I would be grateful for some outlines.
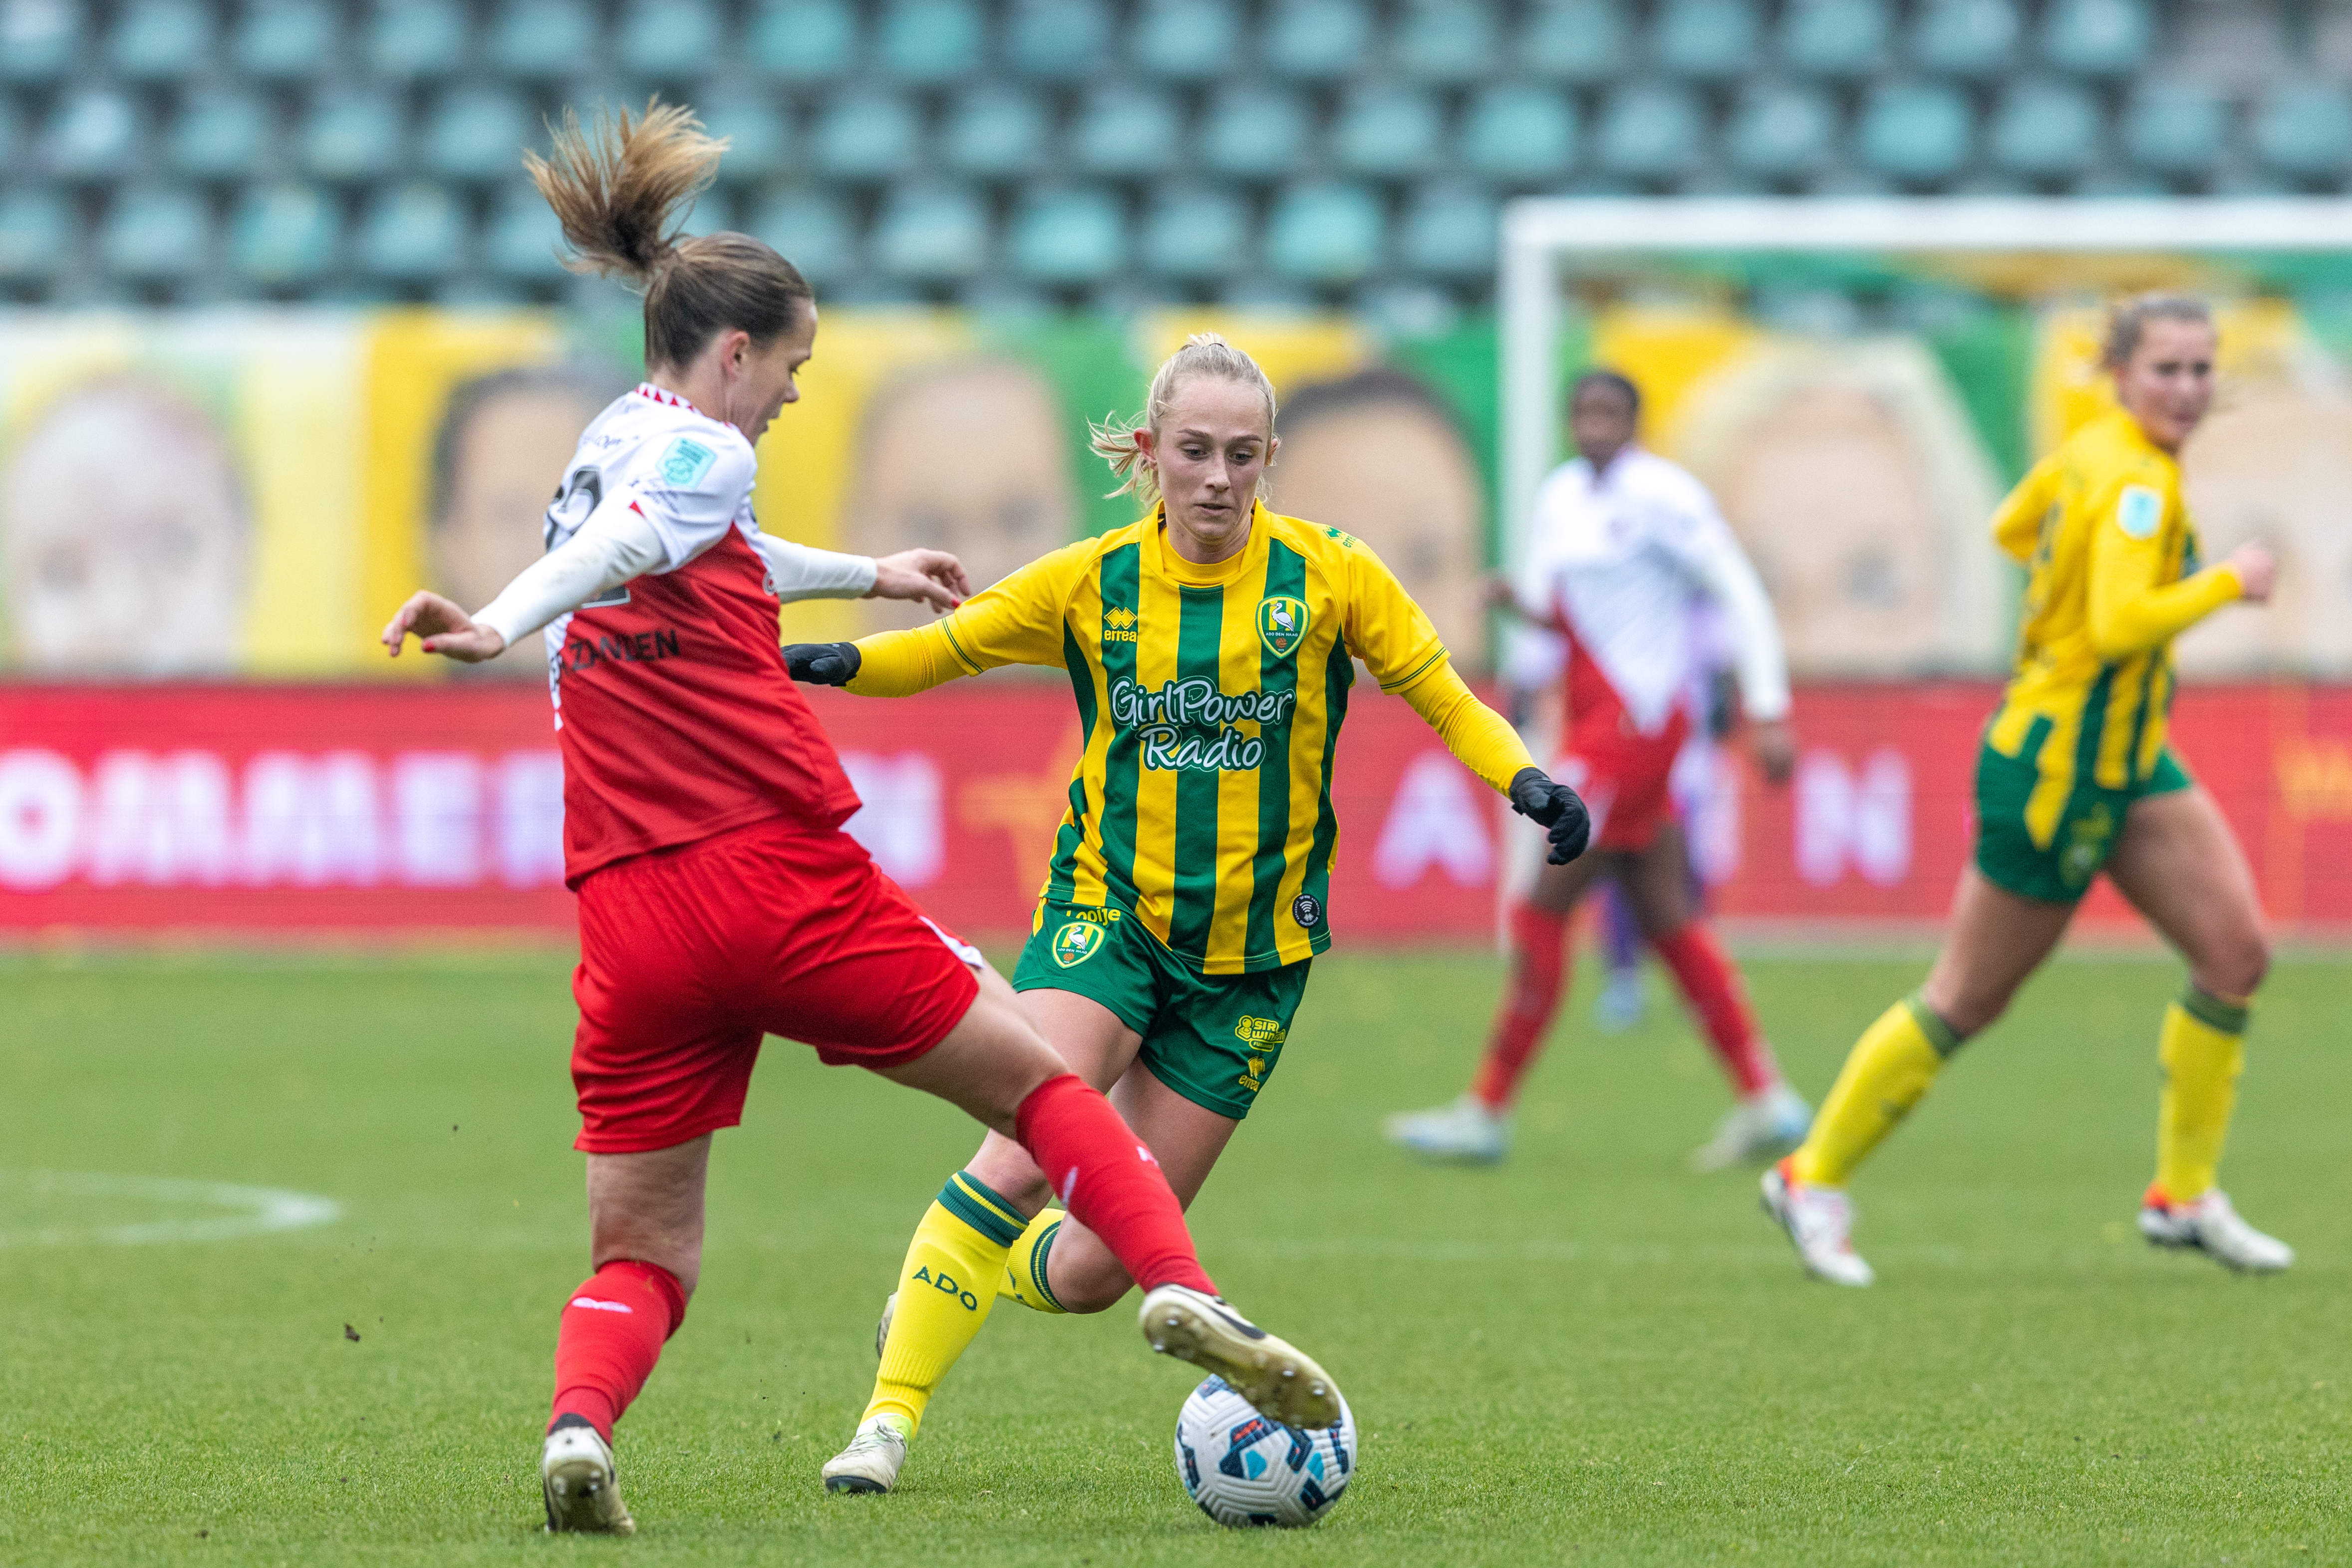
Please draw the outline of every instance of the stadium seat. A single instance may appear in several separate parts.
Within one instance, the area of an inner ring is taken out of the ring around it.
[[[1909,185],[1937,185],[1951,181],[1964,169],[1973,152],[1974,122],[1969,100],[1956,89],[1937,83],[1896,83],[1871,91],[1863,108],[1857,134],[1863,163],[1869,171]]]
[[[1331,82],[1353,76],[1365,67],[1373,23],[1362,0],[1275,0],[1265,18],[1259,56],[1276,75],[1305,81]]]
[[[857,57],[857,16],[849,0],[771,0],[754,12],[749,21],[748,58],[754,68],[776,79],[794,84],[816,84],[837,79],[851,72]]]
[[[1258,87],[1223,89],[1212,100],[1204,114],[1197,138],[1197,147],[1205,167],[1217,174],[1247,178],[1276,179],[1292,172],[1305,156],[1309,123],[1307,107],[1293,94]]]
[[[2044,15],[2039,42],[2042,60],[2063,72],[2093,78],[2120,78],[2131,75],[2145,64],[2154,46],[2155,22],[2146,0],[2054,0]]]
[[[998,84],[985,84],[967,91],[951,103],[936,140],[941,162],[954,173],[986,180],[1017,180],[1034,175],[1043,165],[1049,127],[1037,94]]]
[[[923,185],[893,191],[877,218],[870,239],[871,259],[885,275],[910,283],[947,284],[969,279],[984,269],[989,258],[989,225],[986,208],[973,192],[955,187]]]
[[[1073,287],[1104,282],[1128,267],[1131,249],[1122,204],[1102,189],[1033,193],[1024,199],[1013,220],[1007,255],[1014,274],[1025,281],[1048,286]]]
[[[1886,0],[1793,0],[1782,16],[1778,38],[1780,57],[1790,69],[1804,76],[1833,79],[1858,79],[1876,74],[1886,64],[1894,22]]]
[[[311,174],[331,180],[362,180],[394,174],[404,153],[404,132],[400,110],[391,98],[383,93],[331,91],[319,97],[299,136],[301,164]]]
[[[2175,178],[2192,178],[2210,173],[2226,152],[2230,125],[2228,107],[2217,90],[2201,83],[2156,79],[2137,85],[2124,110],[2121,123],[2122,144],[2127,160],[2138,169]]]
[[[845,180],[876,180],[890,178],[914,166],[918,157],[920,128],[915,110],[901,97],[891,93],[865,90],[847,93],[828,104],[817,121],[814,133],[814,164],[819,174]]]
[[[263,0],[244,9],[234,36],[232,53],[238,69],[251,78],[278,82],[310,80],[331,68],[341,26],[338,12],[323,0]]]
[[[100,180],[126,174],[136,160],[143,129],[141,115],[132,101],[121,92],[100,89],[80,91],[59,101],[53,110],[43,138],[42,160],[50,174],[70,180]]]
[[[1632,68],[1631,27],[1621,0],[1542,0],[1528,15],[1510,53],[1516,67],[1536,78],[1579,85],[1595,84],[1619,79]]]
[[[556,283],[569,276],[557,250],[562,239],[561,226],[551,207],[530,184],[511,186],[501,193],[483,232],[482,262],[498,278],[520,283]]]
[[[1016,75],[1034,80],[1056,82],[1082,81],[1097,74],[1108,61],[1113,25],[1101,0],[1019,0],[1004,19],[1003,49],[1005,62]]]
[[[730,53],[720,16],[711,0],[633,0],[621,13],[613,53],[621,68],[647,81],[668,84],[694,79],[721,65]]]
[[[426,172],[449,180],[482,182],[505,180],[518,172],[523,148],[532,143],[539,127],[523,100],[516,94],[496,88],[463,87],[442,95],[421,117],[423,165]]]
[[[502,0],[490,16],[487,54],[492,66],[512,77],[530,81],[548,81],[580,76],[598,63],[597,11],[571,0]]]
[[[1301,283],[1338,285],[1358,281],[1379,266],[1383,247],[1383,216],[1380,202],[1368,188],[1350,184],[1315,183],[1290,187],[1276,199],[1267,218],[1265,249],[1266,266],[1278,278]]]
[[[1475,186],[1447,181],[1423,187],[1411,198],[1399,225],[1398,251],[1402,264],[1419,273],[1456,282],[1491,279],[1496,268],[1499,236],[1499,204],[1492,193]]]
[[[210,219],[203,197],[184,185],[160,187],[133,187],[117,193],[99,230],[97,250],[100,267],[115,276],[140,281],[165,281],[187,278],[202,270],[208,262]]]
[[[1695,172],[1705,152],[1705,121],[1703,108],[1694,94],[1676,86],[1656,83],[1637,83],[1611,91],[1603,105],[1597,132],[1599,166],[1603,174],[1642,183],[1662,183],[1682,178]]]
[[[199,0],[131,0],[117,12],[107,39],[106,62],[118,77],[134,82],[176,81],[197,76],[208,68],[215,40],[216,22],[213,11]]]
[[[855,260],[855,228],[850,214],[835,196],[818,191],[792,191],[772,197],[749,216],[745,230],[775,248],[822,289],[848,277]]]
[[[26,135],[23,119],[13,98],[0,93],[0,169],[24,168]]]
[[[1650,54],[1653,65],[1668,75],[1709,82],[1730,81],[1752,68],[1760,55],[1761,20],[1754,0],[1664,0],[1654,21]]]
[[[1393,69],[1407,79],[1445,84],[1473,84],[1492,75],[1496,68],[1498,44],[1497,21],[1491,0],[1412,0],[1392,26],[1387,52]]]
[[[696,108],[709,133],[730,142],[719,166],[719,179],[730,186],[776,177],[789,171],[792,141],[784,113],[772,92],[722,89],[696,100]]]
[[[1911,60],[1927,73],[1973,79],[1991,79],[2008,73],[2016,63],[2023,26],[2016,0],[1928,0],[1915,25],[1910,49]]]
[[[1507,83],[1484,88],[1471,99],[1463,120],[1457,156],[1470,173],[1509,184],[1531,184],[1558,180],[1572,167],[1577,155],[1577,121],[1567,95],[1555,88]]]
[[[47,84],[66,79],[81,60],[84,47],[83,7],[59,0],[0,0],[0,80],[23,84]],[[34,203],[25,208],[29,213],[41,204]]]
[[[1076,168],[1089,174],[1123,178],[1140,178],[1164,167],[1181,142],[1182,121],[1175,103],[1161,92],[1128,84],[1097,89],[1082,106],[1070,131],[1068,155]]]
[[[1729,164],[1738,174],[1767,184],[1779,184],[1810,179],[1830,163],[1835,151],[1837,110],[1826,94],[1811,88],[1780,85],[1753,87],[1740,96],[1725,135]]]
[[[878,43],[879,62],[886,74],[903,82],[928,85],[950,84],[977,72],[982,64],[985,33],[982,16],[971,0],[890,0],[882,16]]]
[[[2070,82],[2027,80],[2005,88],[1987,127],[1991,167],[2001,173],[2036,181],[2065,180],[2081,175],[2098,162],[2103,152],[2104,124],[2099,106],[2086,90]]]
[[[2341,83],[2307,79],[2281,85],[2267,92],[2253,113],[2251,130],[2252,146],[2264,169],[2297,183],[2338,182],[2352,166],[2352,106]]]
[[[365,57],[372,74],[394,80],[436,79],[458,73],[469,64],[469,25],[466,9],[455,0],[379,0],[370,23],[365,44]]]
[[[72,210],[62,194],[53,188],[40,184],[0,189],[0,283],[24,283],[47,280],[62,274],[76,264],[75,226]]]
[[[1240,41],[1242,28],[1230,0],[1146,0],[1130,26],[1130,58],[1137,68],[1151,78],[1181,81],[1200,81],[1216,78],[1230,68]]]
[[[1439,162],[1442,125],[1439,105],[1428,91],[1407,87],[1384,85],[1356,89],[1342,102],[1329,130],[1330,156],[1335,166],[1345,173],[1381,178],[1403,178],[1430,172]]]
[[[261,168],[276,140],[268,104],[253,94],[234,90],[206,89],[191,95],[164,136],[164,163],[173,174],[191,178],[215,180],[248,178]]]
[[[241,279],[265,287],[297,286],[315,280],[333,264],[339,236],[339,217],[332,201],[316,187],[298,184],[248,188],[240,198],[229,222],[229,266]]]
[[[426,282],[449,277],[464,270],[467,247],[467,218],[454,196],[438,184],[416,182],[381,191],[369,199],[360,217],[355,242],[359,267],[370,277],[394,282]]]
[[[1180,187],[1158,193],[1143,223],[1140,237],[1140,262],[1145,270],[1159,278],[1192,282],[1223,279],[1246,267],[1251,225],[1249,211],[1238,198],[1223,190]]]

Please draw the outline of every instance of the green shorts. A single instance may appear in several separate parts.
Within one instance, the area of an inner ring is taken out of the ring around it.
[[[1048,902],[1042,907],[1042,921],[1021,952],[1011,983],[1018,993],[1049,988],[1072,992],[1099,1003],[1141,1036],[1140,1058],[1160,1081],[1192,1102],[1235,1121],[1244,1118],[1276,1064],[1305,989],[1311,959],[1242,975],[1203,975],[1172,954],[1133,915],[1111,907],[1098,909]]]
[[[2021,896],[2054,903],[2079,900],[2109,857],[2129,806],[2136,799],[2189,788],[2193,781],[2168,743],[2147,781],[2126,789],[2103,788],[2079,773],[2063,805],[2047,846],[2037,844],[2027,821],[2028,805],[2041,779],[2037,763],[2049,731],[2049,720],[2037,718],[2015,757],[2005,755],[1980,741],[1975,780],[1977,837],[1974,858],[1979,870],[1995,885]]]

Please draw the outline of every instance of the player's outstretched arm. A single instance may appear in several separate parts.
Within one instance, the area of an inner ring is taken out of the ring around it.
[[[668,553],[661,534],[625,491],[605,499],[570,539],[524,569],[486,606],[470,616],[450,600],[426,591],[415,595],[386,626],[382,637],[393,658],[398,656],[407,635],[417,634],[424,650],[471,663],[493,658],[515,642],[614,587],[662,564]]]
[[[913,549],[874,560],[876,574],[874,584],[864,596],[921,603],[941,614],[956,609],[972,593],[961,560],[949,552],[925,549]]]
[[[398,658],[410,634],[417,637],[423,650],[474,664],[498,657],[509,644],[499,629],[478,624],[454,602],[429,591],[414,594],[386,626],[381,637],[391,657]]]
[[[1552,865],[1565,865],[1579,858],[1590,845],[1591,821],[1587,808],[1572,788],[1549,778],[1532,764],[1514,778],[1508,794],[1515,812],[1529,817],[1546,829],[1550,847],[1546,858]]]
[[[1581,855],[1590,838],[1590,817],[1582,802],[1570,787],[1551,780],[1535,764],[1521,738],[1504,717],[1479,700],[1446,661],[1400,692],[1464,765],[1511,800],[1514,809],[1544,826],[1552,845],[1548,858],[1554,864],[1565,864]]]

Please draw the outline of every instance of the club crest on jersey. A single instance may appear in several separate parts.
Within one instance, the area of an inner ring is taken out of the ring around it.
[[[675,488],[683,489],[695,485],[708,474],[715,463],[717,455],[713,449],[691,439],[681,437],[674,439],[663,454],[656,466],[664,483]]]
[[[1258,630],[1267,648],[1278,658],[1290,657],[1307,636],[1310,619],[1307,605],[1300,599],[1287,595],[1274,595],[1262,600],[1257,609]]]
[[[1135,643],[1139,640],[1139,616],[1134,611],[1125,606],[1108,604],[1103,609],[1101,640],[1107,643],[1114,642]]]
[[[1083,921],[1070,921],[1061,926],[1055,934],[1052,944],[1052,953],[1056,964],[1065,968],[1073,967],[1090,958],[1101,946],[1104,939],[1103,929],[1098,925]]]
[[[2164,508],[2161,495],[2153,488],[2134,485],[2124,487],[2118,500],[2117,521],[2122,531],[2132,540],[2144,541],[2152,538],[2159,527]]]

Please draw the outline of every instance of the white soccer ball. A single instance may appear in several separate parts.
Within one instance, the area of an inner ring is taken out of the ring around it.
[[[1202,1511],[1222,1525],[1237,1528],[1265,1526],[1297,1528],[1313,1524],[1328,1512],[1347,1489],[1356,1468],[1357,1432],[1343,1397],[1339,1423],[1326,1430],[1311,1431],[1282,1426],[1261,1415],[1220,1377],[1212,1376],[1195,1387],[1180,1412],[1173,1444],[1178,1478]]]

